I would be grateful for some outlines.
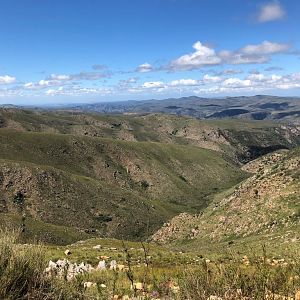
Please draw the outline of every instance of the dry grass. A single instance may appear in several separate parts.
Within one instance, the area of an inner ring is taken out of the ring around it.
[[[282,299],[294,299],[294,295],[300,288],[300,262],[297,255],[291,260],[271,264],[265,251],[260,255],[252,255],[250,259],[242,262],[235,256],[219,259],[213,262],[209,262],[204,259],[188,265],[174,261],[174,267],[169,266],[154,266],[148,261],[140,267],[132,266],[131,271],[132,279],[128,278],[127,272],[108,270],[94,272],[76,276],[74,280],[68,281],[63,278],[47,277],[44,272],[47,262],[45,258],[45,248],[40,245],[23,245],[18,243],[19,234],[15,232],[0,231],[0,299],[13,300],[30,299],[63,300],[80,299],[84,300],[119,299],[126,295],[132,299],[147,299],[206,300],[213,296],[226,300],[241,299]],[[132,282],[140,282],[144,286],[143,290],[135,290],[130,287]],[[85,289],[83,283],[87,281],[95,283],[93,288]],[[112,297],[119,294],[119,298]],[[138,296],[143,298],[133,298]]]

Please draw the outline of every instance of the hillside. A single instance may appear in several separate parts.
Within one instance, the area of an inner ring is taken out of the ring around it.
[[[239,168],[223,159],[221,155],[214,151],[188,146],[143,142],[132,142],[67,135],[24,132],[2,129],[0,133],[0,141],[1,209],[2,213],[17,213],[17,209],[12,201],[18,192],[25,196],[26,214],[31,217],[44,222],[78,228],[87,232],[116,237],[139,238],[147,234],[147,221],[151,219],[150,232],[159,226],[165,220],[183,210],[195,211],[203,209],[210,200],[210,195],[217,190],[221,190],[236,183],[245,176]]]
[[[115,116],[60,112],[40,112],[7,108],[0,110],[1,127],[0,132],[0,212],[5,220],[15,226],[19,226],[22,213],[26,215],[27,229],[26,234],[31,237],[37,234],[46,240],[62,243],[76,240],[76,229],[84,238],[86,234],[99,236],[133,239],[139,239],[147,237],[160,227],[164,222],[182,212],[199,213],[208,206],[216,194],[228,189],[248,176],[247,172],[240,169],[240,164],[277,149],[288,149],[300,144],[299,129],[296,125],[286,125],[269,122],[205,121],[181,117],[161,115],[133,116]],[[25,199],[22,212],[14,200],[18,195]],[[47,231],[47,235],[40,234]]]
[[[234,248],[244,249],[243,246],[257,248],[266,243],[269,251],[281,251],[292,246],[295,250],[299,244],[299,229],[300,221],[299,217],[300,165],[300,149],[298,149],[271,154],[245,165],[243,169],[253,173],[253,175],[235,187],[222,194],[218,195],[212,203],[201,214],[193,215],[185,213],[175,217],[153,236],[153,240],[164,243],[171,242],[177,247],[202,250],[215,249],[212,251],[224,250]]]
[[[49,112],[12,109],[1,109],[0,114],[0,127],[21,131],[40,132],[56,134],[70,134],[80,136],[100,137],[126,141],[149,142],[157,142],[171,144],[190,145],[222,152],[237,162],[246,162],[274,150],[294,147],[300,144],[300,126],[293,124],[278,123],[270,121],[221,120],[199,120],[192,118],[160,114],[138,115],[114,115],[86,114],[78,112]]]

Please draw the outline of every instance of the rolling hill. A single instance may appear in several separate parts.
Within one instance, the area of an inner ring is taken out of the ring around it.
[[[0,111],[0,187],[1,191],[0,202],[1,223],[19,226],[22,214],[26,215],[26,235],[32,237],[36,235],[43,236],[45,241],[63,243],[86,237],[87,235],[133,239],[142,239],[153,233],[166,221],[182,212],[197,213],[202,212],[211,202],[215,194],[224,191],[248,177],[248,173],[240,168],[241,164],[274,150],[292,148],[300,144],[299,129],[296,125],[267,122],[240,122],[235,120],[213,121],[202,121],[189,118],[155,114],[145,116],[103,115],[68,112],[53,112],[21,110],[14,108],[5,108]],[[20,195],[24,202],[22,211],[15,201]]]

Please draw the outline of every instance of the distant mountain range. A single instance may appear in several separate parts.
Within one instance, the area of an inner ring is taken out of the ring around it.
[[[182,116],[189,116],[201,119],[213,119],[234,118],[256,120],[282,120],[294,122],[298,120],[300,116],[300,97],[283,97],[263,95],[253,96],[229,97],[220,99],[216,98],[203,98],[194,96],[178,98],[171,98],[162,100],[124,101],[74,105],[63,107],[56,107],[59,109],[74,110],[88,112],[96,112],[114,114],[139,114],[160,113],[177,115]]]
[[[200,119],[224,119],[226,118],[256,120],[275,120],[300,123],[300,97],[286,97],[263,95],[257,95],[255,96],[244,96],[220,98],[204,98],[195,96],[176,98],[171,98],[160,100],[153,99],[149,100],[134,100],[107,102],[57,105],[47,106],[15,106],[10,104],[0,105],[0,107],[7,108],[27,108],[39,110],[55,110],[72,111],[89,112],[109,114],[136,114],[141,115],[155,113],[159,113],[182,116],[188,116]]]

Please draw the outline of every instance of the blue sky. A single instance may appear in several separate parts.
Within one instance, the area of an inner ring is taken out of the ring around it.
[[[35,104],[88,102],[175,97],[194,95],[206,97],[220,97],[230,95],[270,94],[279,95],[300,95],[300,1],[293,0],[269,1],[239,0],[133,0],[129,1],[119,0],[102,1],[90,0],[42,0],[0,0],[0,103]]]

